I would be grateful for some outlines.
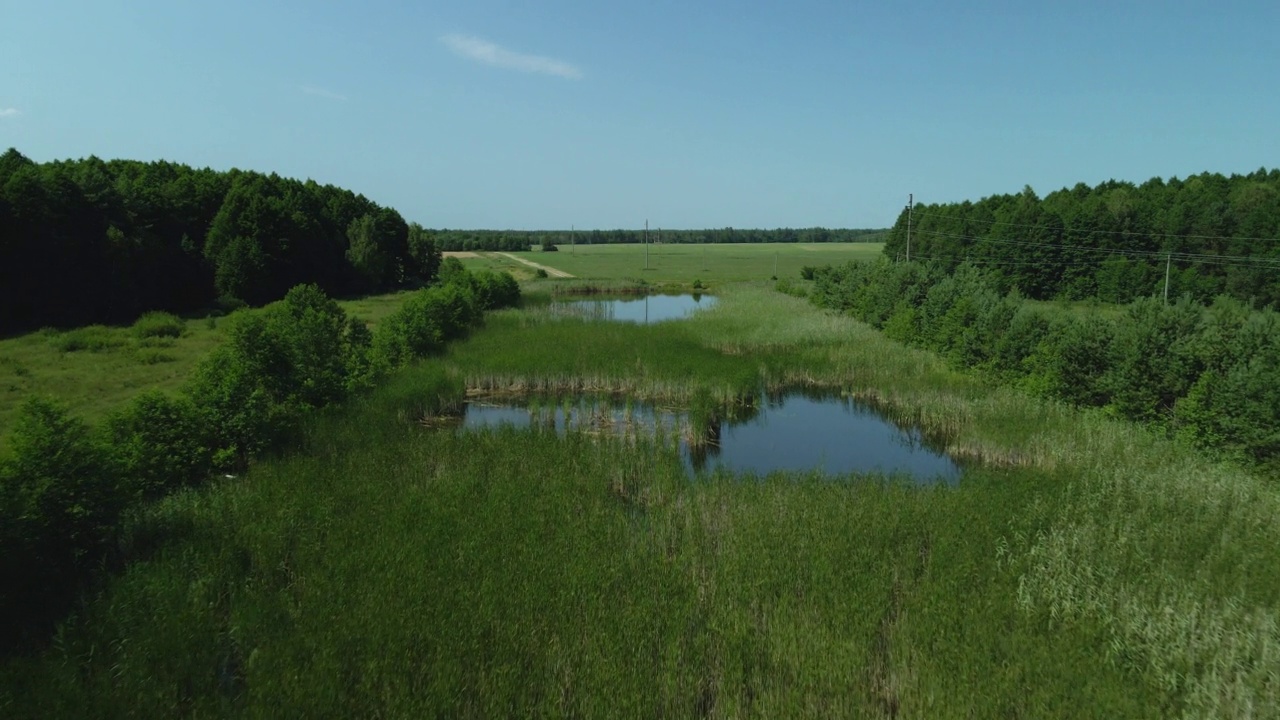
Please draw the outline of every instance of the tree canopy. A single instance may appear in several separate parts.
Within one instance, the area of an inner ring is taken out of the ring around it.
[[[146,310],[193,311],[221,300],[259,305],[280,298],[293,286],[311,282],[333,295],[380,291],[431,281],[440,255],[421,228],[407,224],[400,214],[351,191],[329,185],[240,170],[223,172],[166,162],[104,161],[96,157],[37,164],[12,148],[0,157],[0,303],[0,333],[43,327],[131,321]]]
[[[1005,289],[1016,288],[1033,299],[1095,297],[1119,303],[1162,292],[1167,267],[1170,298],[1188,294],[1204,303],[1223,293],[1260,305],[1280,303],[1280,171],[1263,169],[1246,175],[1199,174],[1182,180],[1154,178],[1140,185],[1112,180],[1090,187],[1082,183],[1039,197],[1029,186],[1016,194],[996,195],[973,202],[916,205],[911,213],[910,258],[939,261],[950,270],[965,261],[989,269]],[[885,253],[891,258],[906,258],[908,213],[905,207],[886,240]]]

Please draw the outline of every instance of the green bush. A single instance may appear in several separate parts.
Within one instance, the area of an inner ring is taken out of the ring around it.
[[[155,311],[146,313],[137,320],[132,327],[135,335],[139,338],[151,338],[155,337],[178,338],[185,333],[185,322],[174,314],[166,312]]]
[[[1273,311],[1254,312],[1241,323],[1233,300],[1214,304],[1216,312],[1210,313],[1205,336],[1221,344],[1213,349],[1208,342],[1202,342],[1202,355],[1206,368],[1187,393],[1175,406],[1174,417],[1181,435],[1203,447],[1218,447],[1255,461],[1274,461],[1280,457],[1280,315]]]
[[[281,443],[290,436],[301,414],[302,408],[295,404],[278,400],[271,381],[259,373],[258,368],[233,346],[224,346],[216,349],[201,363],[187,387],[187,394],[199,411],[214,466],[220,469],[237,469],[245,467],[251,459],[265,450]]]
[[[1019,303],[1004,332],[998,335],[991,358],[991,367],[996,373],[1006,377],[1019,377],[1031,371],[1027,363],[1035,354],[1040,344],[1045,341],[1050,332],[1050,321],[1037,309],[1024,303]]]
[[[139,396],[125,409],[109,417],[106,423],[106,431],[110,449],[123,482],[134,500],[147,500],[157,498],[183,485],[193,484],[203,479],[211,470],[212,455],[206,440],[205,418],[189,398],[171,396],[158,391],[150,391]]]
[[[919,334],[918,317],[916,308],[903,300],[896,308],[884,325],[882,329],[885,335],[890,338],[905,343],[917,343]]]
[[[465,275],[467,271],[459,259],[455,257],[446,257],[441,263],[437,276],[438,284],[446,284],[452,281],[456,278]]]
[[[52,334],[52,345],[61,352],[68,353],[81,351],[100,352],[108,351],[123,346],[126,340],[117,333],[102,325],[93,325],[64,332]]]
[[[344,351],[355,348],[343,339],[349,328],[345,312],[315,285],[301,285],[291,289],[280,303],[266,309],[269,330],[280,338],[279,344],[284,347],[289,363],[283,383],[286,389],[276,400],[295,401],[309,407],[322,407],[341,400],[346,395],[349,358]],[[278,345],[273,339],[270,346]]]
[[[500,273],[482,270],[471,274],[473,279],[471,285],[475,292],[480,309],[484,311],[516,306],[520,299],[520,289],[518,283],[513,276],[506,272]]]
[[[0,626],[0,644],[8,645],[38,631],[36,626],[57,617],[63,604],[83,574],[96,565],[130,496],[120,486],[107,452],[92,437],[87,426],[56,403],[39,397],[28,399],[17,412],[10,435],[10,457],[0,460],[0,613],[7,619]]]
[[[1186,298],[1172,306],[1152,298],[1142,298],[1129,305],[1124,316],[1115,322],[1110,364],[1105,382],[1110,399],[1109,406],[1122,417],[1146,421],[1167,419],[1177,400],[1185,395],[1202,370],[1196,351],[1195,339],[1200,332],[1201,308]]]

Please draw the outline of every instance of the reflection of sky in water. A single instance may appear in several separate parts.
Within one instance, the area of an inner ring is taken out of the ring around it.
[[[921,480],[941,478],[951,481],[958,479],[961,469],[947,456],[925,447],[919,431],[901,429],[865,406],[842,399],[814,399],[792,394],[779,404],[770,404],[756,417],[742,424],[725,424],[721,429],[720,452],[707,458],[707,469],[720,467],[735,472],[751,471],[761,474],[776,470],[821,470],[829,474],[852,472],[904,473]]]
[[[607,320],[645,324],[688,317],[695,310],[711,307],[717,301],[713,295],[658,295],[621,299],[590,299],[552,302],[551,308],[554,313],[584,318],[588,320]]]
[[[808,471],[816,469],[828,474],[877,472],[908,475],[920,482],[957,482],[962,470],[947,456],[928,447],[917,430],[899,428],[869,408],[845,398],[815,399],[796,394],[761,406],[756,417],[737,423],[723,422],[719,429],[719,444],[699,453],[684,446],[683,455],[690,470],[711,471],[720,468],[734,473],[751,472],[763,475],[776,470]],[[507,424],[522,428],[532,425],[531,412],[528,408],[486,405],[469,405],[461,425],[466,429]],[[636,427],[627,425],[627,412],[620,408],[597,405],[571,408],[571,427],[586,430],[606,428],[619,433]],[[688,420],[672,413],[655,413],[651,407],[635,406],[632,421],[650,429],[656,416],[668,434]],[[566,428],[563,405],[537,411],[540,424],[563,432]]]

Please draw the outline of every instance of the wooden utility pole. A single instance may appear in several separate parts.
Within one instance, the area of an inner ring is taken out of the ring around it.
[[[1171,257],[1171,253],[1167,254],[1165,282],[1164,287],[1164,304],[1168,305],[1168,297],[1170,273]]]
[[[648,221],[646,218],[645,225],[644,245],[645,249],[645,270],[649,269],[649,264],[648,259],[649,255],[648,250],[648,240],[649,230]]]
[[[910,254],[911,232],[912,223],[913,201],[913,194],[909,193],[908,216],[907,234],[906,253],[906,261],[910,263]]]

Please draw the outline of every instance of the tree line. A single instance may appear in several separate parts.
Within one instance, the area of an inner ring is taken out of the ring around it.
[[[440,249],[447,251],[524,251],[535,245],[602,244],[629,244],[651,242],[694,244],[717,243],[816,243],[839,242],[882,242],[887,234],[884,229],[834,229],[820,228],[737,229],[736,228],[690,230],[650,229],[647,234],[644,229],[503,231],[493,230],[427,230],[427,234]]]
[[[43,327],[129,322],[148,310],[191,312],[221,303],[258,305],[281,298],[292,286],[309,282],[337,296],[387,290],[431,281],[441,257],[422,227],[405,222],[399,213],[346,189],[249,171],[198,169],[177,163],[87,159],[36,163],[12,148],[0,157],[0,305],[0,334]]]
[[[128,560],[130,514],[179,489],[203,484],[216,473],[240,472],[255,458],[298,443],[305,418],[372,388],[400,367],[438,352],[482,321],[484,311],[518,304],[519,285],[509,273],[467,272],[455,258],[445,262],[439,282],[414,294],[372,332],[313,284],[295,286],[280,301],[258,310],[242,309],[226,318],[226,341],[206,357],[179,393],[146,392],[93,428],[50,400],[33,396],[19,410],[0,461],[0,617],[0,655],[39,638],[99,566]],[[181,335],[185,322],[169,313],[148,313],[133,326],[141,335]],[[421,404],[428,393],[412,387],[405,402]]]
[[[1099,407],[1116,416],[1152,424],[1201,447],[1275,469],[1280,461],[1280,311],[1254,309],[1230,295],[1220,295],[1207,308],[1186,295],[1171,304],[1150,296],[1136,299],[1115,316],[1092,312],[1072,312],[1025,300],[1017,291],[1002,292],[1003,277],[993,270],[964,262],[953,271],[943,262],[895,263],[884,261],[815,269],[812,299],[817,305],[846,312],[899,340],[935,351],[958,367],[972,368],[1035,393],[1087,407]]]
[[[1164,292],[1167,269],[1169,297],[1187,295],[1204,304],[1223,293],[1260,307],[1280,303],[1280,170],[1261,170],[1245,175],[1198,174],[1182,180],[1154,178],[1140,185],[1112,180],[1090,187],[1083,183],[1040,197],[1028,186],[1019,194],[996,195],[973,202],[922,204],[901,213],[886,239],[885,254],[892,259],[907,259],[907,228],[910,221],[910,259],[933,260],[950,270],[965,262],[980,265],[1001,292],[1014,288],[1034,299],[1095,297],[1108,302],[1128,303],[1136,298]]]

